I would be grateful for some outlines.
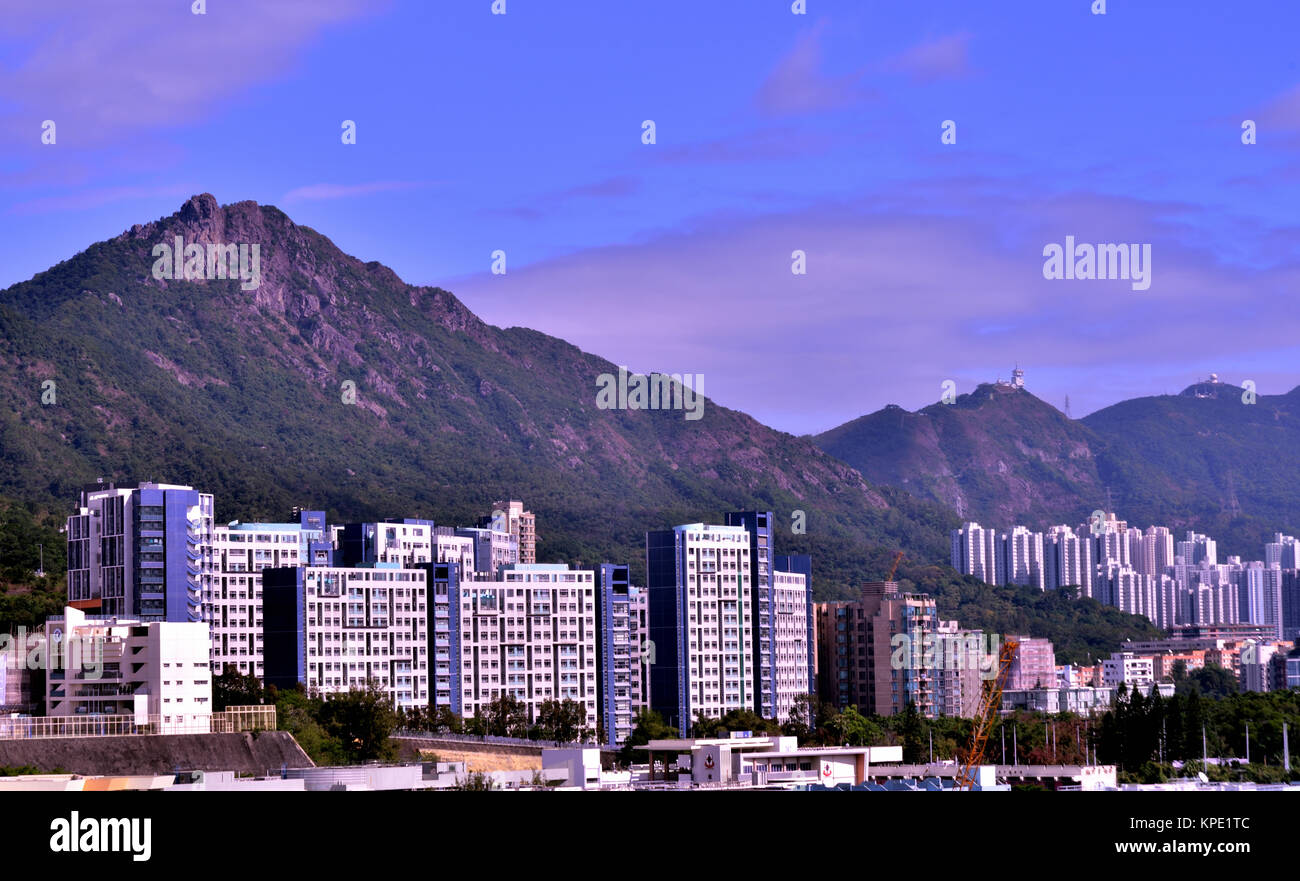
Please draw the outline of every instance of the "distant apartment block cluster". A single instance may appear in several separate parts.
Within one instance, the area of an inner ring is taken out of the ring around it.
[[[1274,639],[1293,639],[1300,630],[1300,557],[1296,538],[1278,533],[1265,547],[1263,560],[1245,561],[1232,555],[1220,563],[1215,539],[1189,530],[1181,541],[1165,526],[1131,527],[1111,513],[1076,528],[1057,524],[1042,534],[1018,525],[1003,533],[971,521],[951,533],[951,562],[958,571],[995,585],[1018,584],[1049,590],[1075,585],[1082,594],[1131,613],[1143,615],[1161,628],[1239,624],[1261,625]]]

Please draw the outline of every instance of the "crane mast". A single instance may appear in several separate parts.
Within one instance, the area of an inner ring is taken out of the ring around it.
[[[980,707],[973,724],[971,739],[966,758],[956,781],[955,790],[970,790],[975,784],[974,769],[982,764],[989,734],[1000,715],[1002,695],[1018,650],[1018,640],[1008,639],[1001,644],[997,674],[995,678],[982,682]]]

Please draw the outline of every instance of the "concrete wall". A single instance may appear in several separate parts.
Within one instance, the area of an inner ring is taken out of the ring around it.
[[[269,771],[278,773],[283,764],[293,768],[315,767],[289,732],[258,733],[175,735],[69,738],[0,741],[0,766],[35,766],[42,772],[51,773],[60,768],[65,773],[85,775],[128,775],[163,774],[181,770],[231,771],[264,775]]]

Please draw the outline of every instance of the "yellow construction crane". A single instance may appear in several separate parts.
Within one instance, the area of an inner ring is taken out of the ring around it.
[[[894,581],[894,577],[900,562],[905,557],[904,552],[898,551],[895,557],[888,576],[885,580],[888,582]]]
[[[1018,640],[1007,639],[1002,643],[999,655],[999,664],[996,676],[982,682],[980,707],[973,724],[971,739],[966,758],[961,771],[956,779],[955,790],[970,790],[975,784],[974,769],[982,765],[988,737],[994,724],[1000,717],[1001,704],[1003,691],[1018,650]]]

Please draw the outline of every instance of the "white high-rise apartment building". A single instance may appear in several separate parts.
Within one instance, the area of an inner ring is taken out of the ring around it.
[[[1157,626],[1167,629],[1181,623],[1189,623],[1185,609],[1186,604],[1183,599],[1185,592],[1181,591],[1176,581],[1170,575],[1149,575],[1155,594],[1155,617],[1152,619]]]
[[[1001,560],[1004,552],[995,530],[982,528],[977,522],[967,522],[959,529],[951,531],[951,554],[952,566],[963,575],[971,575],[988,584],[1001,584],[1005,563]]]
[[[598,704],[599,666],[596,646],[598,625],[594,570],[574,570],[563,564],[510,564],[504,565],[494,580],[480,580],[461,586],[459,610],[462,714],[469,719],[500,696],[510,694],[525,706],[530,721],[536,721],[540,705],[546,700],[572,700],[585,706],[587,725],[595,731],[601,726]]]
[[[1265,558],[1264,562],[1266,567],[1277,566],[1282,569],[1295,569],[1300,568],[1300,544],[1294,536],[1290,536],[1280,533],[1275,533],[1274,541],[1265,545]]]
[[[266,569],[305,566],[329,566],[332,562],[332,548],[325,540],[326,527],[323,512],[294,510],[299,522],[267,523],[241,523],[237,520],[214,529],[213,552],[214,578],[203,598],[203,618],[211,627],[211,661],[213,674],[219,676],[226,667],[261,679],[264,675],[263,638],[262,571]]]
[[[1112,563],[1103,576],[1099,576],[1106,589],[1106,596],[1097,599],[1113,605],[1123,611],[1144,616],[1155,623],[1160,615],[1156,581],[1149,576],[1144,575],[1131,568]]]
[[[1189,599],[1189,613],[1194,619],[1188,622],[1201,625],[1235,623],[1240,622],[1240,586],[1226,577],[1220,582],[1217,567],[1192,570],[1191,585],[1188,589]]]
[[[774,655],[773,672],[776,685],[774,696],[775,719],[782,723],[787,721],[797,698],[808,693],[810,677],[811,653],[816,649],[808,645],[808,593],[805,576],[801,573],[774,571],[774,588],[772,642]]]
[[[1190,530],[1186,532],[1185,540],[1176,543],[1176,556],[1182,556],[1186,564],[1195,566],[1204,563],[1213,566],[1218,565],[1217,554],[1217,546],[1216,541],[1203,534],[1199,534]]]
[[[1118,519],[1112,511],[1100,523],[1091,522],[1080,525],[1078,535],[1087,538],[1091,548],[1091,555],[1093,566],[1092,574],[1099,582],[1103,582],[1106,574],[1111,567],[1131,568],[1130,545],[1127,523]],[[1094,595],[1105,587],[1100,583],[1094,590]]]
[[[289,689],[297,682],[325,695],[366,687],[372,681],[387,692],[397,708],[423,707],[429,703],[427,610],[428,586],[424,569],[404,569],[393,563],[372,563],[353,568],[326,566],[268,570],[263,573],[264,659],[266,683]]]
[[[1087,535],[1079,536],[1068,526],[1059,525],[1050,527],[1044,539],[1044,568],[1046,589],[1053,589],[1072,585],[1080,587],[1080,596],[1093,596],[1092,544]]]
[[[1001,538],[1005,548],[1003,555],[1005,566],[1002,583],[1032,586],[1044,590],[1044,545],[1042,533],[1034,532],[1023,526],[1015,526]]]
[[[1240,582],[1238,606],[1239,621],[1272,626],[1276,639],[1282,639],[1283,622],[1282,609],[1282,571],[1280,567],[1266,568],[1257,560],[1240,572]]]
[[[434,534],[436,530],[432,521],[416,519],[405,519],[346,524],[339,533],[338,544],[342,565],[354,565],[380,563],[412,567],[418,564],[431,562],[434,555]]]
[[[474,571],[474,538],[457,535],[453,527],[436,527],[433,537],[435,562],[444,563],[453,562],[458,565],[458,572],[461,578],[469,578]]]
[[[731,710],[753,709],[757,675],[753,668],[752,577],[749,533],[745,527],[695,523],[647,533],[647,583],[650,599],[650,637],[655,645],[655,660],[651,669],[650,697],[652,706],[666,722],[686,733],[700,716],[718,719]]]
[[[463,573],[461,577],[492,581],[505,567],[519,562],[519,541],[508,532],[487,528],[457,528],[455,535],[472,540],[474,552],[474,565],[472,570]]]
[[[495,502],[492,516],[483,520],[479,525],[508,533],[513,536],[518,546],[519,563],[530,564],[536,562],[536,516],[531,512],[525,510],[522,502],[516,500]]]
[[[1133,567],[1142,574],[1154,576],[1165,575],[1174,564],[1174,547],[1173,536],[1167,528],[1152,526],[1143,533],[1139,542],[1131,543],[1132,548]]]

